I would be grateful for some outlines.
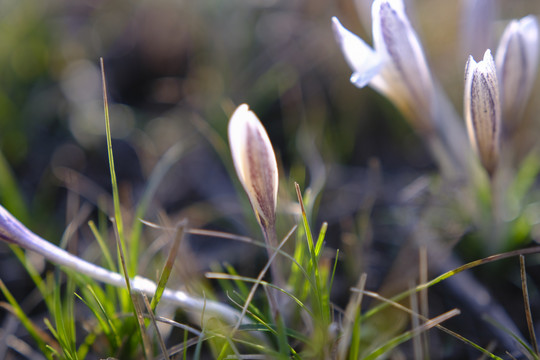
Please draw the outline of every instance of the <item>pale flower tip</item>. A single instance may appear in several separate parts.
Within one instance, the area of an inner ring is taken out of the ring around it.
[[[244,104],[239,105],[235,111],[236,112],[242,112],[249,111],[249,106],[247,104],[243,103]]]
[[[538,27],[539,27],[537,18],[533,15],[528,15],[519,20],[518,25],[520,29],[521,32],[527,36],[527,35],[533,38],[537,38],[538,36]]]
[[[338,29],[341,27],[343,27],[339,20],[336,16],[334,16],[331,18],[332,24],[332,26],[334,30],[334,32],[338,32]]]
[[[242,121],[246,121],[247,119],[248,114],[251,112],[248,105],[244,103],[244,104],[239,105],[235,110],[231,116],[229,124],[229,128],[230,127],[232,122],[233,126],[236,122]]]
[[[351,76],[350,78],[350,82],[359,88],[362,88],[366,86],[371,80],[379,71],[379,69],[374,69],[371,71],[367,71],[363,73],[358,72],[354,72]]]
[[[387,5],[395,11],[400,12],[398,13],[404,14],[405,12],[405,5],[403,1],[404,0],[375,0],[372,5],[373,13],[377,13],[382,5]]]
[[[465,70],[465,80],[467,84],[467,79],[468,79],[472,76],[470,76],[476,67],[477,64],[472,55],[469,55],[469,56],[466,63]]]
[[[336,17],[332,17],[332,24],[334,35],[348,64],[353,71],[351,78],[351,82],[356,86],[361,88],[367,85],[380,71],[383,65],[379,54],[376,52],[360,38],[344,27]]]
[[[495,79],[492,81],[497,81],[496,72],[496,69],[494,60],[490,49],[487,49],[484,54],[483,60],[478,63],[478,67],[483,73],[490,74],[491,79]],[[498,86],[498,82],[497,82],[497,86]]]
[[[373,20],[378,19],[382,17],[394,16],[408,22],[408,18],[405,12],[405,3],[401,0],[374,0],[372,6],[372,16]]]
[[[336,16],[332,17],[332,28],[335,40],[341,47],[344,40],[345,33],[349,30],[346,30]]]

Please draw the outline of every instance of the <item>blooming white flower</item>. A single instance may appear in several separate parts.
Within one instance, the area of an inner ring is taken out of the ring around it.
[[[433,131],[434,105],[436,101],[433,82],[420,42],[405,13],[404,5],[402,0],[375,0],[372,5],[373,37],[374,48],[373,49],[361,39],[343,27],[337,18],[332,19],[334,33],[347,62],[353,71],[351,82],[358,87],[363,87],[368,84],[391,100],[408,118],[416,129],[422,132],[429,132]]]
[[[249,108],[247,104],[242,104],[235,111],[230,119],[228,127],[228,134],[232,157],[238,177],[246,192],[260,224],[264,230],[274,226],[278,187],[278,174],[276,158],[269,138],[263,126],[257,117]]]
[[[515,126],[521,117],[536,78],[538,63],[539,29],[537,20],[534,16],[530,15],[518,20],[514,20],[509,23],[504,32],[500,40],[496,55],[496,63],[501,90],[501,100],[504,124],[510,129]]]
[[[490,50],[486,50],[483,60],[477,63],[471,55],[466,65],[465,74],[464,109],[465,117],[470,141],[474,149],[477,153],[482,164],[489,174],[493,174],[498,160],[499,152],[501,113],[499,94],[499,86],[497,78],[497,74],[494,61]]]

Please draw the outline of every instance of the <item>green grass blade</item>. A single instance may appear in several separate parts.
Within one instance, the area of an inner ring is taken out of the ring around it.
[[[188,335],[188,331],[186,330],[184,330],[184,336],[183,340],[184,346],[183,356],[183,360],[187,360],[187,350],[186,352],[187,347]]]
[[[484,319],[495,327],[501,330],[513,338],[516,342],[520,344],[524,350],[528,352],[530,356],[535,359],[539,359],[539,357],[531,347],[524,341],[518,336],[508,329],[493,319],[486,316],[484,316]]]
[[[301,213],[307,239],[310,256],[310,263],[308,268],[312,273],[311,277],[314,278],[315,288],[309,288],[311,298],[314,298],[315,307],[318,309],[318,317],[322,322],[322,327],[326,327],[330,323],[330,319],[329,288],[325,285],[326,290],[323,289],[322,283],[327,283],[327,279],[326,276],[321,276],[321,272],[319,270],[319,257],[316,248],[313,244],[313,238],[305,210],[299,184],[295,182],[295,186],[299,202],[301,209]],[[323,244],[326,231],[326,227],[323,223],[317,243],[319,254],[322,250]]]
[[[328,288],[328,294],[330,294],[332,288],[337,268],[339,257],[339,249],[337,249],[336,252],[334,264],[331,275]]]
[[[519,255],[534,254],[540,253],[540,246],[528,248],[497,254],[481,259],[470,262],[457,268],[444,273],[429,281],[427,283],[421,284],[411,289],[405,291],[389,299],[394,302],[398,302],[413,293],[424,290],[445,280],[461,272],[492,262],[501,260]],[[363,315],[363,321],[390,305],[389,303],[385,302],[372,308]]]
[[[55,328],[56,327],[53,327],[49,319],[47,318],[45,318],[44,321],[45,324],[48,329],[54,337],[54,338],[58,340],[58,334]]]
[[[122,249],[126,248],[125,244],[124,227],[122,218],[118,185],[116,176],[114,158],[112,146],[112,140],[110,124],[108,98],[103,61],[101,57],[102,82],[103,86],[104,110],[106,130],[106,137],[108,157],[111,181],[113,197],[114,211],[115,225],[119,241]],[[126,276],[134,276],[134,274],[126,273]],[[129,280],[127,285],[129,289]]]
[[[187,222],[182,220],[177,227],[176,232],[171,249],[170,249],[168,257],[164,266],[153,298],[150,305],[152,312],[155,312],[156,307],[160,300],[165,288],[167,283],[175,261],[177,257],[178,250],[184,236],[184,232]]]
[[[240,308],[245,304],[250,294],[244,295],[240,294],[234,290],[233,292],[227,292],[227,296],[230,301],[235,304]],[[252,317],[262,323],[262,320],[265,316],[262,309],[260,309],[253,304],[251,302],[248,307],[247,311]],[[235,280],[236,283],[240,280]]]
[[[49,309],[53,318],[54,322],[56,338],[61,346],[64,355],[69,359],[75,360],[78,359],[76,354],[74,340],[70,325],[74,323],[73,317],[73,313],[71,312],[72,308],[67,300],[62,298],[59,276],[61,274],[57,271],[56,276],[49,276],[47,280],[52,288],[53,300],[54,308]],[[66,284],[66,289],[70,290],[71,284]]]
[[[65,295],[63,303],[64,303],[63,309],[64,313],[65,325],[65,329],[66,337],[69,343],[70,349],[75,358],[78,358],[76,347],[76,337],[74,304],[76,285],[73,277],[68,274],[66,285]]]
[[[77,354],[78,358],[82,359],[86,359],[90,350],[92,346],[95,342],[97,337],[95,333],[89,333],[85,338],[83,342],[79,347],[77,351]]]
[[[305,306],[301,300],[291,293],[271,283],[258,279],[248,277],[240,276],[233,276],[229,274],[217,273],[212,273],[208,272],[210,273],[206,273],[206,277],[212,279],[224,279],[239,280],[247,283],[251,283],[258,284],[273,288],[278,290],[287,295],[312,316],[314,316],[310,309]]]
[[[388,305],[394,307],[407,313],[412,315],[417,316],[425,322],[425,324],[429,323],[431,320],[427,318],[420,314],[414,312],[410,309],[393,300],[394,299],[388,299],[379,295],[379,294],[369,291],[362,290],[358,290],[358,292],[369,296],[375,299],[381,300]],[[486,349],[485,349],[464,337],[446,328],[439,324],[434,324],[438,329],[452,336],[470,346],[476,349],[480,352],[489,357],[495,359],[499,359],[499,358]]]
[[[148,347],[147,335],[144,332],[144,322],[140,307],[138,305],[131,288],[130,275],[126,264],[125,253],[125,242],[124,229],[121,211],[119,193],[115,170],[114,159],[112,148],[112,143],[109,114],[108,99],[103,58],[100,59],[103,90],[104,110],[106,129],[106,135],[109,163],[110,172],[113,196],[114,210],[114,225],[117,241],[117,246],[122,272],[125,278],[127,291],[130,299],[134,315],[139,325],[139,329],[140,343],[143,348],[143,352],[147,359],[151,353]]]
[[[399,345],[424,332],[436,326],[450,318],[459,314],[459,311],[454,309],[448,312],[430,320],[423,324],[415,328],[405,332],[391,339],[373,351],[363,358],[365,360],[374,360],[387,353]],[[495,359],[501,359],[493,355]]]
[[[93,221],[89,221],[89,223],[88,224],[92,232],[92,233],[97,241],[106,264],[108,269],[109,269],[114,272],[117,272],[117,270],[108,247],[105,242],[104,239]]]
[[[205,336],[204,335],[204,330],[197,342],[197,343],[193,357],[194,360],[200,360],[201,356],[202,347],[204,340]]]
[[[46,302],[48,301],[47,294],[46,286],[43,280],[40,275],[31,262],[27,261],[26,255],[24,251],[19,247],[15,245],[9,245],[10,248],[16,256],[27,272],[40,292]]]
[[[317,259],[320,259],[320,255],[321,256],[324,243],[324,241],[328,225],[328,223],[323,221],[316,244],[315,249],[315,254],[317,257]]]
[[[2,306],[14,314],[19,320],[28,332],[32,337],[43,354],[47,356],[47,358],[52,359],[50,355],[48,350],[47,343],[51,343],[51,339],[43,332],[29,319],[24,311],[20,306],[16,300],[8,289],[0,278],[0,290],[8,302],[11,306],[11,308],[7,308],[7,306]]]
[[[314,244],[313,237],[309,224],[303,203],[301,191],[298,183],[295,183],[295,186],[299,203],[301,207],[301,215],[307,240],[308,248],[313,259],[314,257]]]
[[[88,285],[81,290],[87,295],[85,296],[90,298],[94,301],[92,303],[89,301],[77,295],[82,302],[90,309],[96,318],[100,325],[103,332],[108,340],[111,347],[115,353],[118,349],[121,342],[119,334],[113,321],[109,315],[106,310],[92,286]]]
[[[244,297],[244,301],[246,299],[249,294],[249,289],[245,284],[244,282],[235,280],[234,282],[238,289],[240,296]],[[232,265],[226,264],[226,269],[228,273],[234,276],[238,276],[239,275],[236,271]]]

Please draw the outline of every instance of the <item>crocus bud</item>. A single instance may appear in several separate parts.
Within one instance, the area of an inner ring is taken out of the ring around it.
[[[501,90],[501,98],[503,121],[507,128],[512,129],[517,123],[521,117],[535,80],[538,63],[539,32],[537,19],[534,16],[530,15],[518,20],[513,20],[506,28],[500,40],[496,55],[496,63]]]
[[[483,60],[477,63],[471,56],[467,63],[465,71],[464,112],[469,138],[473,148],[477,153],[483,166],[487,170],[488,174],[492,175],[496,167],[499,154],[499,146],[501,114],[499,95],[499,88],[494,61],[490,50],[486,50]]]
[[[228,134],[232,157],[238,177],[246,192],[259,222],[263,230],[274,226],[278,186],[278,173],[275,155],[267,133],[257,117],[246,104],[242,104],[235,111],[231,117],[228,127]]]
[[[344,28],[337,19],[333,17],[333,27],[336,38],[347,61],[353,71],[351,82],[357,86],[362,87],[368,84],[391,100],[396,106],[409,120],[418,131],[425,133],[433,130],[433,119],[435,99],[434,88],[430,72],[420,42],[405,13],[404,5],[402,0],[375,0],[372,5],[373,37],[374,49],[370,48],[365,42]]]

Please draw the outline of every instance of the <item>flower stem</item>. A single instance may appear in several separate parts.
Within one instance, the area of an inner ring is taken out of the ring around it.
[[[0,205],[0,239],[7,242],[38,253],[53,263],[70,269],[94,279],[121,288],[126,288],[126,281],[121,274],[113,272],[84,260],[62,249],[33,233],[8,212],[5,208]],[[240,317],[238,311],[222,303],[192,296],[186,292],[165,288],[162,295],[162,300],[178,306],[186,311],[200,314],[204,313],[205,317],[217,317],[230,324],[236,323]],[[134,293],[143,293],[149,296],[154,296],[157,286],[153,281],[136,275],[130,282],[131,288]],[[250,323],[250,320],[242,319],[243,323]]]

